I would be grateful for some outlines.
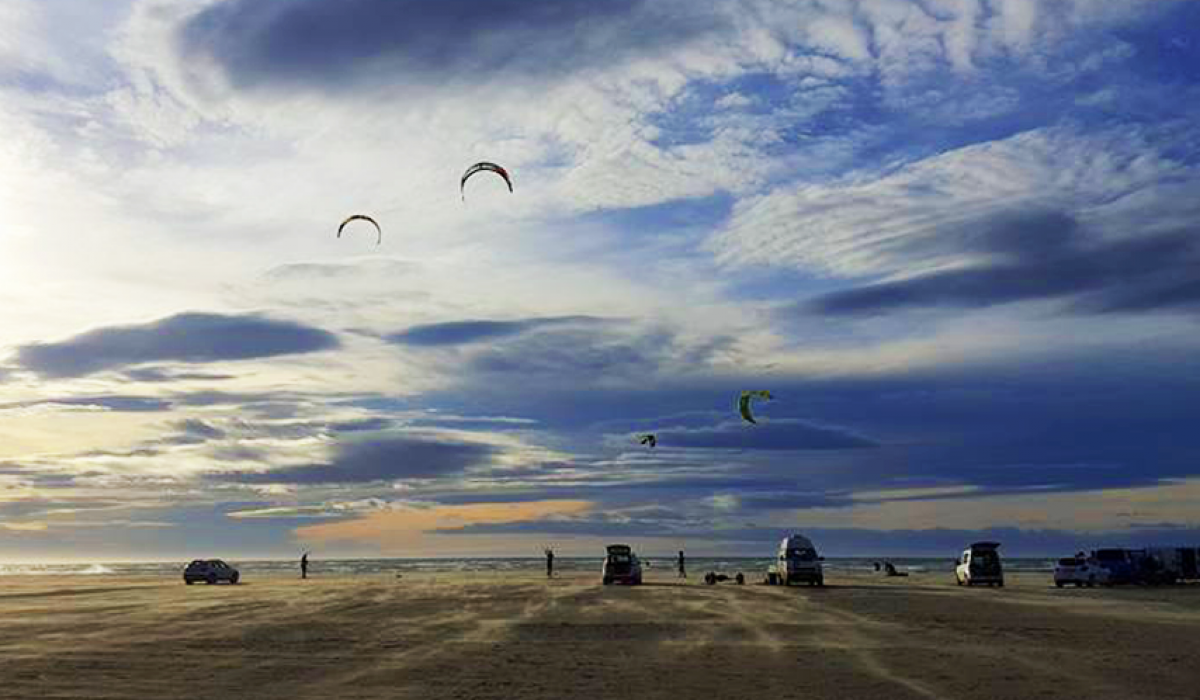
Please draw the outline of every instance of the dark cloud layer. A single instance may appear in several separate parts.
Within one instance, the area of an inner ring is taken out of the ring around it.
[[[505,321],[487,320],[469,320],[413,326],[404,331],[387,336],[387,341],[400,345],[427,347],[461,345],[487,340],[514,336],[534,330],[567,325],[592,325],[605,322],[601,319],[585,316],[568,316],[564,317],[535,318]]]
[[[680,14],[676,4],[639,0],[558,0],[554,2],[446,0],[285,0],[274,2],[255,0],[227,0],[205,8],[187,21],[179,30],[179,46],[184,59],[202,56],[220,65],[232,85],[243,88],[282,85],[338,90],[365,84],[413,84],[436,85],[448,81],[485,82],[496,78],[551,77],[594,64],[609,64],[640,53],[655,52],[695,36],[713,26],[713,19],[693,11]]]
[[[956,251],[987,255],[993,262],[962,269],[955,269],[891,282],[877,283],[828,294],[801,305],[798,310],[826,315],[874,315],[907,308],[936,307],[972,308],[1035,300],[1077,297],[1076,310],[1094,313],[1129,312],[1200,307],[1200,246],[1195,232],[1176,232],[1143,236],[1114,242],[1096,242],[1072,217],[1059,212],[1004,216],[988,222],[975,222],[969,229],[940,235],[933,245]]]
[[[101,371],[152,362],[173,361],[199,363],[271,357],[333,349],[340,346],[336,336],[323,330],[296,322],[272,319],[257,315],[226,315],[203,313],[183,313],[146,324],[101,328],[59,342],[30,344],[17,348],[17,359],[22,367],[46,377],[78,377]]]
[[[485,444],[408,435],[373,435],[368,438],[346,441],[339,444],[331,462],[276,469],[268,472],[237,472],[218,475],[219,480],[247,483],[319,484],[345,484],[411,478],[432,478],[456,475],[473,468],[491,465],[500,453],[498,448]]]
[[[781,450],[832,450],[877,447],[876,442],[839,428],[820,426],[794,419],[779,419],[752,425],[732,421],[710,428],[682,430],[664,430],[656,433],[662,446],[711,449]]]

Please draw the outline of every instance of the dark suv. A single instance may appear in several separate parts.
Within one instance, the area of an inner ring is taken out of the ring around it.
[[[237,569],[218,559],[212,560],[194,560],[186,568],[183,574],[183,579],[188,586],[196,582],[204,582],[211,585],[221,581],[226,581],[231,584],[238,584],[240,576]]]

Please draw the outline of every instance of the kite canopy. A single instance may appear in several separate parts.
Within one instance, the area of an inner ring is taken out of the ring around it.
[[[485,171],[494,172],[503,178],[510,192],[513,192],[513,187],[511,179],[507,170],[500,165],[490,162],[479,162],[469,167],[462,176],[460,183],[460,194],[465,202],[465,185],[468,179],[477,173]]]
[[[377,245],[381,244],[382,238],[382,230],[379,224],[370,216],[360,214],[356,214],[348,217],[338,226],[337,237],[340,238],[343,230],[350,222],[357,220],[362,220],[371,223],[377,229]]]
[[[643,445],[647,445],[652,448],[655,448],[657,444],[657,437],[652,434],[646,434],[640,437],[639,443]]]
[[[771,400],[772,396],[768,390],[749,390],[741,393],[738,403],[738,409],[741,416],[746,422],[757,424],[750,410],[751,400],[754,399]]]

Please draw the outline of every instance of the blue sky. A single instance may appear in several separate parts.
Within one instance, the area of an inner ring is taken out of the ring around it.
[[[1003,539],[1013,554],[1050,554],[1098,544],[1200,541],[1200,438],[1192,426],[1200,398],[1200,8],[1189,2],[882,0],[594,1],[172,0],[11,0],[0,20],[0,434],[0,557],[15,560],[288,556],[309,548],[321,556],[538,554],[546,543],[583,555],[616,538],[648,550],[759,555],[788,530],[810,532],[828,554],[941,554],[976,536]],[[513,175],[514,193],[485,172],[459,200],[458,175],[477,160],[502,162]],[[757,427],[740,422],[733,405],[742,389],[771,389]],[[380,246],[370,226],[335,229],[350,213],[371,213],[384,229]],[[636,442],[645,431],[660,436],[653,451]]]

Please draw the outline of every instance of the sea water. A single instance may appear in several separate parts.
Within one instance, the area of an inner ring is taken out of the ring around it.
[[[545,559],[541,557],[499,558],[419,558],[323,559],[310,557],[310,575],[366,576],[400,573],[436,573],[440,574],[469,573],[538,572],[545,570]],[[188,561],[174,561],[127,563],[104,562],[67,564],[0,564],[0,575],[159,576],[180,575]],[[953,556],[931,558],[909,557],[872,558],[856,557],[827,557],[824,563],[827,572],[875,572],[875,562],[890,561],[899,571],[915,573],[943,572],[953,575]],[[732,575],[741,572],[748,576],[764,574],[774,558],[703,557],[686,558],[686,567],[690,576],[698,576],[710,571]],[[298,560],[241,560],[231,557],[227,562],[239,569],[243,578],[259,575],[280,575],[298,573]],[[600,572],[602,557],[578,557],[556,556],[554,563],[555,570],[563,573]],[[1004,558],[1006,572],[1051,572],[1055,564],[1053,558]],[[647,577],[676,572],[675,556],[651,557],[642,559]]]

